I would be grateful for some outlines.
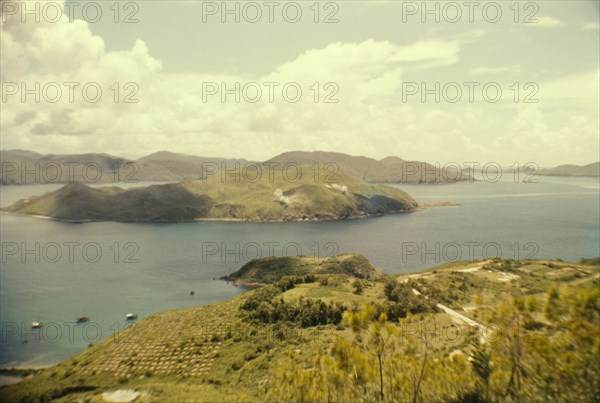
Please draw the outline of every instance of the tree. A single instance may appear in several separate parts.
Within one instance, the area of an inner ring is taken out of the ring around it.
[[[365,282],[362,280],[358,279],[353,282],[354,294],[361,295],[362,295],[365,287]]]
[[[472,341],[471,346],[473,351],[469,361],[470,362],[474,372],[478,377],[483,390],[483,394],[486,401],[488,401],[489,381],[492,371],[491,355],[489,351],[489,347],[485,344],[481,342],[479,338],[476,338]]]
[[[549,287],[546,296],[546,302],[544,310],[545,314],[548,319],[553,320],[557,319],[559,308],[560,310],[560,295],[558,287],[554,284]]]

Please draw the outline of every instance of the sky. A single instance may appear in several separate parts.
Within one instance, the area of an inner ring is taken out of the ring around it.
[[[532,162],[544,167],[568,163],[585,164],[600,160],[600,45],[598,1],[551,1],[414,2],[398,1],[226,1],[153,1],[1,2],[0,75],[2,86],[0,149],[29,149],[42,153],[102,152],[132,158],[163,150],[203,156],[265,160],[285,151],[335,151],[381,159],[390,156],[433,162],[494,162],[504,165]]]

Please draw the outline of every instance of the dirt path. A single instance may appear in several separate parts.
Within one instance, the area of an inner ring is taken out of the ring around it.
[[[442,304],[439,303],[435,306],[447,314],[460,321],[470,326],[477,328],[481,333],[481,342],[484,343],[486,342],[488,338],[490,333],[489,329],[480,323]],[[413,293],[416,295],[422,296],[427,299],[430,299],[415,289],[412,289]]]

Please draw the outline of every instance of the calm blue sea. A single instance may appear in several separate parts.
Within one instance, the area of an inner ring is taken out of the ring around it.
[[[211,303],[228,299],[244,291],[219,279],[254,257],[292,255],[325,256],[346,252],[365,254],[373,264],[390,273],[414,271],[448,261],[498,256],[509,258],[559,258],[571,260],[600,255],[599,179],[538,177],[540,183],[516,183],[506,179],[496,183],[479,182],[448,185],[400,186],[421,203],[448,201],[461,204],[453,207],[435,207],[414,213],[352,221],[293,223],[256,223],[204,222],[169,224],[137,224],[103,223],[70,224],[10,215],[0,216],[2,249],[0,277],[0,367],[30,367],[54,364],[85,349],[88,345],[110,336],[126,324],[125,315],[131,311],[141,318],[158,311]],[[2,186],[0,205],[5,206],[21,198],[57,189],[57,185]],[[91,317],[87,324],[73,324],[81,314]],[[31,321],[44,322],[43,329],[31,330]]]

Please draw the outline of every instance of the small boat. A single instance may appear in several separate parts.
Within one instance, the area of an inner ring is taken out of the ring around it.
[[[126,316],[126,320],[132,320],[137,319],[138,315],[134,313],[128,313]]]
[[[76,319],[77,324],[78,323],[82,323],[87,322],[89,321],[89,317],[85,316],[81,316]]]
[[[31,327],[35,329],[40,328],[44,327],[43,326],[43,323],[35,321],[33,322],[31,322]]]
[[[194,295],[196,293],[194,291],[190,291],[190,295]]]

